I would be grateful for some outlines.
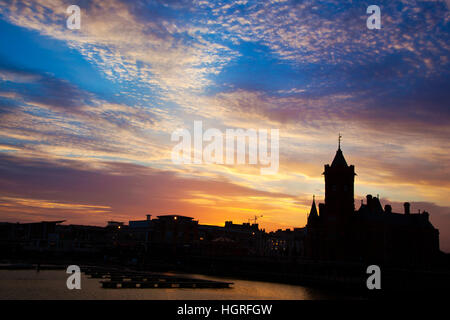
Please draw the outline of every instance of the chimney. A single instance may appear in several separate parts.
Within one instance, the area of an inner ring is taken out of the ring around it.
[[[368,194],[366,197],[367,203],[367,207],[370,208],[372,207],[372,195]]]
[[[410,214],[410,203],[406,202],[404,204],[404,213],[406,214]]]
[[[146,217],[148,222],[149,221],[151,220],[151,215],[147,214]]]
[[[392,213],[392,209],[391,205],[386,204],[384,209],[385,213]]]

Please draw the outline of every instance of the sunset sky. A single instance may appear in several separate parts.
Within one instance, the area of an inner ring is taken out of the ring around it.
[[[223,225],[226,219],[241,224],[256,215],[264,215],[258,222],[267,230],[305,226],[313,194],[322,202],[324,195],[323,165],[332,161],[337,148],[338,133],[343,134],[342,148],[348,164],[354,164],[357,175],[355,185],[356,209],[366,194],[379,195],[383,205],[392,204],[394,211],[402,212],[402,202],[411,201],[411,211],[428,210],[433,225],[440,229],[441,249],[450,253],[450,24],[449,1],[380,0],[374,1],[319,1],[315,0],[221,1],[190,0],[170,1],[68,1],[56,0],[16,1],[0,0],[0,221],[20,222],[66,219],[66,223],[105,225],[108,220],[126,221],[145,218],[145,214],[177,214],[195,217],[200,223]],[[259,166],[210,164],[174,165],[171,159],[171,150],[177,144],[170,140],[172,132],[180,128],[192,129],[195,120],[202,120],[204,128],[280,129],[280,167],[277,175],[261,175]],[[366,9],[371,3],[381,6],[381,30],[368,30]],[[81,30],[68,30],[66,9],[71,3],[81,7]]]

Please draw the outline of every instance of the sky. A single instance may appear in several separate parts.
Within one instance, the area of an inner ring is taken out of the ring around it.
[[[143,219],[145,215],[175,214],[192,216],[201,223],[223,225],[227,219],[241,224],[256,215],[261,216],[258,222],[266,231],[304,226],[314,194],[318,202],[324,199],[323,164],[331,163],[337,148],[338,133],[342,134],[342,148],[348,164],[354,164],[357,174],[355,184],[356,210],[366,194],[379,195],[382,204],[392,204],[394,211],[403,212],[402,202],[411,202],[412,211],[429,210],[431,222],[440,230],[441,249],[450,253],[450,58],[450,1],[370,1],[314,0],[220,1],[190,0],[152,1],[0,0],[0,221],[23,222],[66,219],[66,223],[104,225],[109,220],[125,221]],[[280,129],[279,172],[273,175],[262,175],[255,165],[192,164],[173,164],[171,133],[180,128],[192,129],[194,121],[202,121],[205,128]],[[81,7],[81,29],[71,30],[66,27],[66,8],[73,3]],[[374,3],[381,8],[381,29],[368,30],[366,8]]]

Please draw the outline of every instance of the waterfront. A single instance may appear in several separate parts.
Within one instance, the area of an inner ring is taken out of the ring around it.
[[[125,300],[131,299],[138,300],[238,300],[299,300],[344,299],[349,297],[340,295],[335,292],[295,285],[283,284],[235,279],[200,275],[188,275],[191,277],[222,281],[230,281],[234,283],[233,288],[227,289],[182,289],[178,288],[168,289],[102,289],[98,279],[91,279],[82,273],[81,290],[68,290],[66,286],[67,275],[64,270],[43,270],[39,272],[32,270],[0,270],[0,299],[39,299],[54,299],[58,300],[67,299],[106,300],[104,299]]]

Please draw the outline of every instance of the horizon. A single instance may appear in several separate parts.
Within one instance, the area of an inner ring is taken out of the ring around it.
[[[147,221],[147,215],[151,215],[149,220],[154,220],[157,218],[167,216],[177,216],[189,218],[198,222],[199,225],[218,226],[222,227],[226,225],[226,222],[230,221],[235,224],[243,224],[248,223],[252,225],[256,224],[261,231],[268,233],[283,230],[288,230],[292,231],[296,228],[306,228],[306,223],[302,226],[287,226],[284,228],[267,228],[262,228],[259,223],[253,223],[242,221],[225,220],[223,223],[200,223],[200,219],[194,216],[188,216],[178,213],[162,213],[154,215],[147,212],[141,217],[146,217],[146,219],[137,219],[125,221],[106,220],[102,223],[86,224],[74,224],[70,223],[66,224],[67,220],[64,220],[57,224],[71,226],[69,225],[104,227],[107,227],[110,222],[124,223],[126,227],[129,226],[129,222],[136,221]],[[403,207],[405,203],[391,203],[379,198],[379,193],[373,198],[378,198],[383,207],[383,200],[385,205],[388,204],[396,208]],[[407,203],[416,205],[411,207],[414,209],[418,209],[418,212],[411,211],[411,215],[418,214],[425,211],[417,207],[417,203],[411,202]],[[37,221],[31,220],[33,221],[15,222],[18,223],[30,223],[51,222],[60,221],[62,220],[45,220]],[[357,213],[358,209],[356,205],[356,200],[360,201],[362,206],[365,198],[360,199],[355,199],[355,213]],[[395,210],[391,213],[401,215],[405,213],[400,210]],[[323,203],[325,198],[318,198],[323,200],[323,202],[317,200],[317,204]],[[441,252],[450,253],[449,251],[447,251],[441,247]],[[342,137],[339,134],[339,144],[338,151],[340,148],[340,142]],[[0,223],[15,223],[8,221],[0,221]],[[317,199],[315,194],[311,203]],[[247,221],[253,220],[251,217]],[[369,194],[366,196],[374,196]],[[260,216],[257,218],[261,218],[264,216]],[[308,211],[307,215],[309,215]]]

